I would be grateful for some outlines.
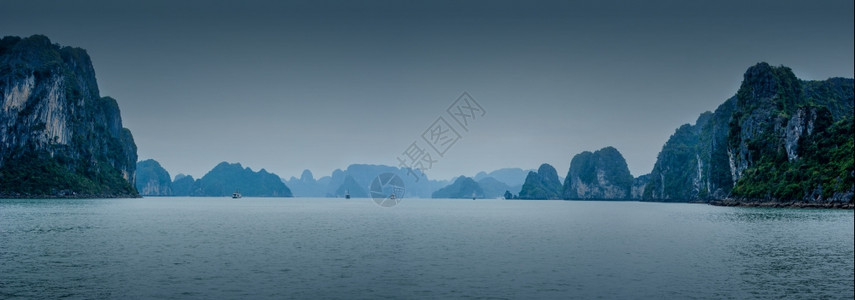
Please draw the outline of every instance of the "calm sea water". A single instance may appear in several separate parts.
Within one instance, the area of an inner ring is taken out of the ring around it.
[[[0,298],[297,298],[617,298],[805,298],[852,299],[855,267],[853,211],[714,207],[705,205],[621,202],[423,200],[407,199],[394,208],[380,208],[369,199],[173,198],[147,198],[143,199],[75,200],[0,200]]]

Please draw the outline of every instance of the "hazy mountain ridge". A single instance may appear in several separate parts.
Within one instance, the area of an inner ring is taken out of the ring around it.
[[[342,184],[336,189],[335,194],[337,196],[342,196],[344,197],[348,195],[355,198],[367,198],[369,195],[367,188],[363,188],[351,175],[346,175],[344,180]]]
[[[480,185],[472,178],[464,176],[458,176],[453,183],[432,193],[432,198],[445,198],[460,199],[481,198],[485,198],[484,192]]]
[[[274,174],[268,172],[263,168],[256,172],[248,167],[244,168],[240,163],[232,163],[222,162],[216,166],[202,177],[194,182],[194,191],[200,194],[195,196],[227,196],[232,194],[233,192],[238,191],[244,196],[257,197],[293,197],[290,189],[282,182],[280,177]]]
[[[532,169],[528,170],[524,170],[520,168],[501,168],[488,173],[483,171],[476,174],[473,178],[474,180],[479,181],[487,177],[491,177],[511,187],[512,188],[516,186],[516,191],[519,191],[519,189],[525,181],[525,179],[529,171],[535,171]]]
[[[8,36],[0,40],[0,197],[135,197],[139,195],[134,187],[137,149],[130,131],[123,127],[119,107],[114,99],[100,96],[91,59],[85,50],[51,43],[47,37],[40,35],[24,38]]]
[[[479,180],[477,180],[477,184],[481,187],[484,193],[485,198],[495,198],[504,197],[505,192],[514,191],[514,188],[503,182],[493,177],[484,177]],[[516,189],[517,192],[520,189]]]
[[[296,178],[292,176],[288,181],[284,181],[291,190],[295,197],[324,197],[327,193],[327,187],[330,183],[331,177],[327,175],[316,180],[310,170],[306,169],[301,174],[300,178]]]
[[[362,164],[351,164],[345,170],[335,169],[330,176],[325,176],[315,181],[311,176],[311,170],[304,170],[300,179],[293,177],[285,182],[295,191],[300,191],[296,195],[300,197],[344,197],[348,191],[352,197],[368,197],[369,185],[379,175],[385,173],[391,173],[400,177],[403,181],[406,189],[404,197],[430,198],[432,193],[448,184],[448,180],[432,180],[425,174],[405,168],[400,168],[384,165]]]
[[[292,192],[282,181],[280,177],[263,169],[256,172],[248,167],[244,168],[240,163],[221,162],[201,178],[195,179],[191,176],[182,174],[176,175],[174,180],[170,181],[168,172],[155,160],[149,159],[138,163],[137,175],[139,179],[137,186],[143,196],[199,196],[218,197],[229,196],[236,191],[240,192],[243,196],[258,197],[292,197]]]

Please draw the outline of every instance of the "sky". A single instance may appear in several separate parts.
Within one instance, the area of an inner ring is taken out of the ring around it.
[[[612,145],[622,153],[634,177],[650,172],[663,145],[680,125],[694,122],[700,113],[713,109],[737,92],[745,69],[759,62],[789,66],[799,78],[811,80],[853,76],[853,0],[787,1],[420,1],[16,1],[0,0],[0,36],[44,34],[57,44],[85,48],[91,56],[102,96],[111,96],[119,102],[125,127],[133,132],[140,160],[153,158],[174,175],[181,173],[200,177],[221,161],[238,162],[255,170],[263,168],[286,179],[310,168],[317,178],[354,163],[397,165],[411,153],[433,153],[427,176],[438,180],[508,167],[535,169],[542,163],[550,163],[564,176],[574,155]],[[466,92],[482,108],[461,127],[447,110]],[[431,136],[444,121],[459,134]],[[427,142],[444,140],[436,151]]]

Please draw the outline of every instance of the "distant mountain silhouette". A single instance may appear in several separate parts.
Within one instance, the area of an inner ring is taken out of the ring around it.
[[[435,191],[432,195],[433,198],[457,198],[470,199],[474,197],[477,198],[485,198],[484,191],[476,181],[469,177],[463,176],[458,176],[452,184]]]
[[[263,169],[256,172],[248,168],[243,168],[240,163],[233,163],[221,162],[201,178],[195,181],[189,176],[177,177],[173,184],[173,193],[177,196],[227,196],[238,190],[243,196],[254,197],[292,197],[292,192],[282,181],[280,177]]]
[[[494,198],[503,197],[504,193],[513,189],[505,183],[498,180],[492,177],[485,177],[477,181],[478,184],[482,189],[486,198]]]

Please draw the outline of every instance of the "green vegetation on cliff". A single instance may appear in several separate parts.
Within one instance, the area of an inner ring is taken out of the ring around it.
[[[534,200],[552,200],[561,199],[561,194],[562,186],[557,174],[555,168],[548,164],[543,163],[538,169],[537,172],[529,172],[519,194],[519,199]]]
[[[853,194],[853,139],[852,128],[853,88],[852,81],[838,80],[821,83],[803,83],[797,79],[790,69],[785,67],[773,67],[761,63],[746,72],[745,79],[737,94],[738,108],[731,119],[728,145],[735,162],[736,182],[732,192],[732,197],[766,201],[820,201],[851,202]],[[848,95],[840,90],[839,86],[848,86]],[[834,116],[840,118],[835,122]]]
[[[625,200],[631,198],[631,191],[633,184],[633,178],[623,157],[618,150],[613,147],[606,147],[594,152],[585,151],[573,157],[565,180],[563,192],[563,199],[582,200]]]
[[[117,197],[137,194],[134,188],[116,169],[95,162],[103,168],[94,167],[86,169],[81,172],[72,172],[67,166],[71,163],[60,159],[51,158],[45,151],[28,150],[11,159],[6,160],[0,171],[0,196],[5,197]]]
[[[713,113],[704,113],[695,124],[681,126],[665,145],[660,153],[643,194],[645,200],[668,201],[705,201],[729,198],[757,201],[851,202],[855,191],[853,182],[852,117],[855,104],[853,79],[833,78],[823,81],[801,81],[786,67],[773,67],[763,62],[746,70],[742,84],[734,97],[726,101]]]
[[[653,174],[659,175],[651,178],[644,193],[644,198],[652,198],[667,201],[671,200],[682,201],[686,199],[692,199],[698,196],[697,175],[699,171],[698,157],[698,125],[685,124],[676,130],[666,143],[657,158],[657,162],[654,166]]]
[[[741,198],[761,200],[799,200],[808,202],[826,200],[848,202],[852,201],[852,188],[855,184],[853,156],[853,137],[855,133],[853,129],[853,118],[849,117],[830,125],[817,122],[816,128],[817,132],[798,142],[804,156],[792,161],[788,160],[785,149],[781,146],[773,152],[763,153],[753,167],[745,170],[733,190],[733,195]],[[826,108],[821,108],[830,116]]]
[[[4,109],[0,111],[0,137],[0,197],[135,197],[137,193],[133,185],[137,157],[135,145],[130,131],[122,126],[121,114],[116,99],[100,96],[91,60],[85,50],[52,44],[47,37],[36,35],[27,38],[5,37],[0,41],[0,104]]]

